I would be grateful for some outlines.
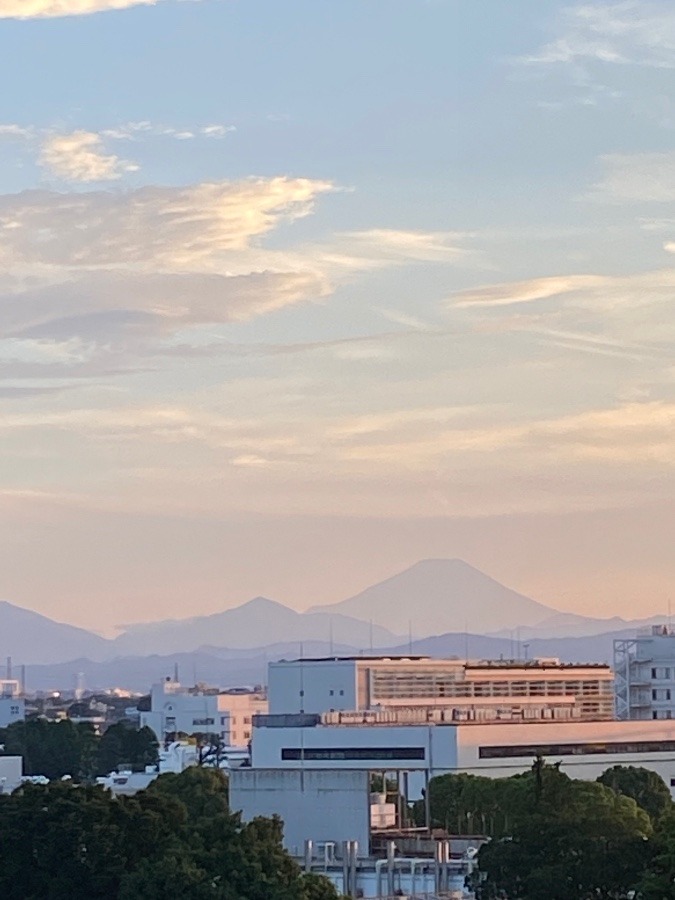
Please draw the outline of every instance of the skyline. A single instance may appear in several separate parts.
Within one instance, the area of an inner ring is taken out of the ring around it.
[[[227,0],[0,0],[0,48],[14,82],[0,120],[0,480],[2,599],[90,628],[105,611],[114,624],[213,612],[261,593],[299,609],[344,598],[424,557],[459,557],[527,596],[563,610],[634,619],[667,611],[675,575],[669,538],[675,524],[675,396],[674,387],[675,119],[675,10],[660,2],[540,2],[497,6],[489,0],[342,0],[340,6]]]

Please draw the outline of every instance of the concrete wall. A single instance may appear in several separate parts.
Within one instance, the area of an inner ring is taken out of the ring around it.
[[[270,663],[268,670],[269,713],[321,713],[331,710],[357,710],[357,686],[356,663],[352,660],[305,661],[299,660],[287,662],[283,661]]]
[[[20,785],[22,776],[22,757],[16,756],[9,756],[5,757],[0,757],[0,793],[10,793]]]
[[[286,771],[259,769],[235,769],[230,772],[230,806],[235,811],[241,811],[245,822],[257,816],[279,815],[284,820],[284,845],[291,853],[302,854],[305,840],[312,839],[316,844],[331,841],[358,840],[360,855],[367,855],[369,847],[369,784],[368,773],[364,771],[315,770],[311,771]]]

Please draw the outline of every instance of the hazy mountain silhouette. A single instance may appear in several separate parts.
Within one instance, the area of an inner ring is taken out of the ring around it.
[[[236,684],[236,663],[241,661],[240,681],[250,680],[244,673],[256,672],[259,680],[267,660],[287,656],[357,653],[373,648],[407,653],[409,622],[414,636],[414,653],[465,656],[467,637],[470,657],[513,656],[527,641],[530,655],[559,655],[568,661],[605,660],[611,655],[611,640],[616,634],[626,635],[661,618],[626,621],[620,618],[596,619],[556,611],[508,588],[459,559],[426,559],[342,602],[299,612],[260,596],[235,608],[204,616],[131,625],[111,641],[89,631],[61,623],[4,601],[0,603],[0,662],[12,655],[15,664],[42,664],[45,680],[57,671],[52,663],[63,663],[70,674],[62,686],[68,686],[74,672],[96,668],[98,685],[104,677],[128,670],[136,672],[139,685],[143,678],[157,679],[167,674],[164,661],[195,652],[204,660],[204,676],[226,661],[219,682],[226,676]]]
[[[259,647],[281,641],[294,641],[297,647],[304,641],[317,640],[330,641],[331,634],[334,642],[361,648],[369,647],[372,635],[373,645],[380,646],[400,640],[394,632],[375,626],[371,629],[367,623],[345,615],[324,613],[321,609],[311,613],[299,613],[273,600],[258,597],[235,608],[211,615],[179,620],[170,620],[130,626],[112,642],[109,653],[113,655],[163,654],[192,651],[206,644],[234,649]]]
[[[371,620],[399,633],[408,633],[409,624],[413,634],[419,636],[467,630],[477,634],[537,624],[557,614],[557,610],[539,603],[506,587],[460,559],[430,559],[424,560],[344,601],[326,606],[313,607],[311,611],[349,615],[367,621]]]
[[[108,641],[92,632],[66,624],[60,623],[40,614],[4,601],[0,601],[0,659],[4,664],[6,657],[11,657],[16,665],[34,663],[51,663],[86,655],[96,659],[106,652]]]

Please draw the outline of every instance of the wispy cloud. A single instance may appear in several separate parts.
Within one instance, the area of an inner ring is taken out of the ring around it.
[[[39,191],[0,197],[0,261],[6,273],[14,273],[14,285],[6,289],[0,315],[4,330],[16,336],[30,329],[32,338],[52,333],[62,339],[72,336],[100,337],[127,329],[136,334],[173,331],[188,324],[233,321],[324,294],[326,287],[318,275],[309,269],[255,269],[240,262],[253,242],[285,222],[311,213],[315,198],[332,187],[328,182],[278,178],[200,184],[183,188],[144,188],[126,193],[91,192],[74,194]]]
[[[675,9],[670,2],[655,2],[648,0],[615,0],[611,2],[580,3],[569,7],[561,14],[558,25],[558,36],[520,61],[532,65],[545,65],[587,62],[621,65],[631,64],[660,68],[675,68]]]
[[[589,193],[591,199],[617,203],[675,203],[675,152],[657,152],[655,153],[619,154],[611,154],[600,157],[600,161],[605,171],[600,181],[595,184]]]
[[[65,181],[87,183],[109,181],[119,179],[125,173],[138,171],[139,166],[132,162],[124,160],[113,154],[105,154],[101,137],[93,132],[77,131],[67,134],[55,134],[48,137],[43,143],[40,156],[40,164],[56,177]]]
[[[106,11],[119,10],[141,5],[152,6],[162,0],[0,0],[0,18],[9,18],[24,19],[48,17],[59,17],[83,15]]]

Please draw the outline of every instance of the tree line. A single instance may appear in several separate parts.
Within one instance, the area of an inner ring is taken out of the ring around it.
[[[644,768],[616,766],[605,771],[596,782],[576,780],[538,758],[529,772],[498,780],[470,774],[443,775],[430,781],[428,802],[433,824],[452,833],[488,835],[489,841],[480,849],[473,887],[479,900],[665,900],[675,900],[675,807],[668,787],[657,774]],[[423,820],[424,803],[415,805],[414,813],[419,822]]]
[[[43,775],[52,781],[68,776],[76,781],[92,780],[97,776],[107,775],[121,765],[128,765],[135,771],[142,771],[147,767],[158,763],[158,745],[154,732],[146,727],[138,729],[124,722],[113,724],[100,736],[89,723],[75,723],[69,719],[51,721],[36,717],[13,723],[0,731],[0,744],[2,755],[23,756],[23,775]]]
[[[0,896],[5,900],[108,900],[162,900],[169,896],[181,896],[196,900],[339,900],[330,882],[322,876],[304,873],[282,847],[282,822],[278,819],[257,818],[246,824],[228,808],[226,778],[220,770],[192,767],[179,775],[160,775],[149,788],[130,797],[116,797],[98,786],[57,781],[44,785],[26,784],[10,795],[0,796]]]

